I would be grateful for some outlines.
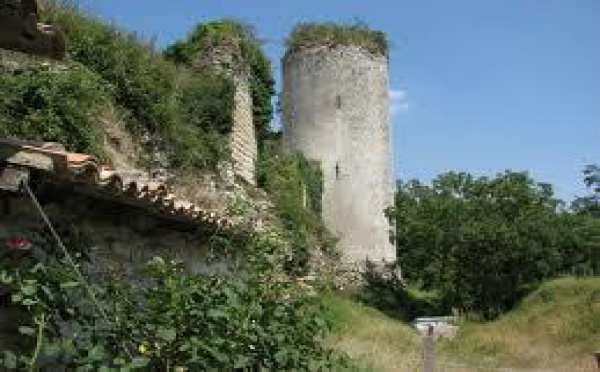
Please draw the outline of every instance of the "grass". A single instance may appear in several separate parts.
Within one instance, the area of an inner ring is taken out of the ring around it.
[[[421,340],[417,333],[407,325],[388,316],[377,310],[360,304],[350,299],[338,296],[331,295],[325,298],[325,302],[329,309],[331,320],[333,324],[334,331],[328,342],[330,346],[337,350],[344,352],[357,361],[358,364],[366,369],[386,371],[410,371],[418,369],[419,364]]]
[[[600,349],[600,278],[563,278],[548,282],[523,300],[519,307],[494,322],[484,323],[467,323],[460,330],[457,339],[442,344],[442,354],[467,362],[489,366],[499,366],[511,368],[549,368],[569,370],[590,370],[592,363],[592,352]]]
[[[359,22],[351,24],[339,24],[330,22],[328,23],[300,23],[294,28],[286,41],[288,52],[294,52],[320,46],[356,46],[368,51],[373,54],[387,56],[389,51],[389,43],[384,33],[380,31],[376,31],[369,29],[367,25]]]
[[[492,322],[483,323],[470,321],[462,324],[457,337],[452,340],[441,341],[438,347],[438,362],[470,366],[459,370],[491,370],[495,368],[531,369],[554,371],[594,371],[592,352],[600,349],[600,277],[590,278],[574,278],[570,277],[549,281],[525,298],[517,308]],[[324,300],[329,307],[334,331],[329,340],[330,345],[358,360],[360,364],[370,369],[385,371],[410,371],[419,370],[422,345],[421,337],[406,324],[351,299],[332,295]]]

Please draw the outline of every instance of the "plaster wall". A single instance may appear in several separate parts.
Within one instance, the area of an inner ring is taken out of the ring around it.
[[[389,111],[388,63],[386,57],[373,55],[356,47],[320,47],[287,54],[283,61],[283,89],[282,100],[284,131],[284,147],[302,152],[307,157],[321,162],[324,177],[323,216],[326,225],[339,239],[344,262],[359,262],[368,259],[374,261],[391,261],[395,259],[395,247],[389,242],[390,227],[383,210],[393,204],[393,181],[390,139]]]

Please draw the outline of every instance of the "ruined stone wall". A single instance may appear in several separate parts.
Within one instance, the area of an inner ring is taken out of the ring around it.
[[[241,53],[239,41],[211,48],[207,53],[197,57],[193,64],[194,68],[199,70],[208,69],[231,78],[234,85],[234,107],[232,115],[232,129],[229,140],[232,158],[232,165],[234,174],[249,183],[255,186],[255,170],[258,150],[257,145],[256,132],[253,119],[253,106],[249,78],[249,72],[247,66],[241,65],[239,61]]]
[[[289,149],[301,151],[307,158],[320,160],[324,176],[323,217],[327,226],[339,239],[344,262],[359,262],[368,259],[375,261],[391,261],[395,259],[395,247],[389,242],[390,227],[383,210],[392,205],[394,192],[390,140],[389,111],[388,62],[386,57],[373,55],[357,47],[322,47],[305,50],[286,55],[283,61],[283,105],[284,145]]]
[[[87,245],[80,247],[90,255],[88,263],[82,266],[86,276],[93,282],[95,275],[109,273],[134,281],[141,268],[154,257],[161,257],[166,260],[179,260],[183,263],[188,273],[196,275],[231,273],[235,270],[237,260],[232,253],[220,252],[211,252],[207,247],[207,241],[215,231],[203,231],[171,223],[160,218],[149,215],[144,211],[106,201],[95,200],[81,195],[68,194],[51,202],[44,202],[44,209],[55,226],[68,248],[75,248],[65,229],[80,234]],[[6,237],[12,231],[40,231],[44,226],[40,216],[30,200],[22,195],[9,195],[0,193],[0,237]],[[23,322],[24,313],[10,304],[10,294],[3,292],[0,286],[0,350],[17,347],[24,347],[27,343],[17,329]],[[32,255],[43,261],[47,255],[45,251],[47,247],[34,246]],[[41,194],[41,201],[47,197]]]
[[[234,84],[235,88],[234,97],[234,106],[232,132],[230,138],[231,149],[234,171],[236,175],[253,185],[255,184],[255,171],[257,156],[257,145],[256,132],[253,120],[253,105],[249,81],[247,74],[239,74],[234,77]]]
[[[108,270],[122,274],[127,277],[135,275],[134,271],[139,269],[154,257],[182,261],[187,271],[193,275],[212,274],[218,272],[229,272],[229,257],[216,255],[208,249],[207,241],[214,231],[206,231],[149,214],[147,211],[109,201],[90,198],[84,195],[68,194],[53,201],[44,203],[44,210],[59,231],[67,230],[85,237],[86,246],[79,247],[89,253],[92,266],[88,269],[101,272]],[[29,199],[21,195],[10,196],[0,195],[3,212],[0,216],[0,237],[4,230],[38,231],[44,226],[38,213]],[[66,245],[70,244],[68,236],[63,236]]]

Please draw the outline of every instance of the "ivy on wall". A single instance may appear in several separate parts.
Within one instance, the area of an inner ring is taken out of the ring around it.
[[[224,67],[234,70],[245,67],[249,68],[251,93],[253,101],[253,117],[259,141],[264,140],[268,135],[269,127],[273,114],[271,99],[274,94],[274,79],[272,73],[271,63],[262,50],[255,32],[251,26],[235,20],[222,20],[197,25],[185,40],[177,42],[166,49],[164,54],[170,60],[190,66],[197,65],[199,60],[208,55],[212,55],[217,49],[228,55],[222,57],[229,60],[232,65]]]
[[[319,249],[328,254],[335,254],[335,240],[332,234],[325,227],[321,217],[321,206],[323,187],[322,174],[319,162],[307,160],[301,153],[283,154],[280,148],[280,140],[276,135],[274,138],[266,141],[260,159],[259,165],[258,184],[268,192],[274,204],[276,212],[283,224],[283,228],[292,247],[292,256],[287,265],[287,270],[296,274],[304,274],[309,268],[309,260],[312,252]]]

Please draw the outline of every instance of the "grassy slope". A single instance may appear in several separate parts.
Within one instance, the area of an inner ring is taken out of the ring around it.
[[[350,299],[334,296],[326,297],[326,303],[329,308],[334,327],[333,336],[328,340],[331,346],[346,353],[358,361],[359,365],[371,369],[390,371],[398,371],[413,370],[417,367],[420,356],[420,339],[416,333],[405,324],[389,317],[375,309],[361,305]]]
[[[517,309],[493,322],[485,324],[465,324],[456,339],[443,345],[443,354],[472,363],[505,367],[536,368],[580,369],[591,368],[591,353],[595,350],[600,350],[600,278],[564,278],[547,282],[526,298]]]
[[[591,353],[595,350],[600,350],[600,278],[564,278],[547,282],[526,298],[517,309],[507,314],[496,321],[487,323],[468,323],[463,325],[456,340],[441,342],[439,361],[457,361],[461,364],[486,368],[533,368],[572,371],[579,370],[593,370]],[[379,370],[400,371],[415,370],[421,353],[421,341],[418,335],[406,325],[375,310],[358,304],[351,300],[338,297],[330,297],[325,300],[330,307],[335,327],[330,341],[333,346],[357,358],[365,365]]]

